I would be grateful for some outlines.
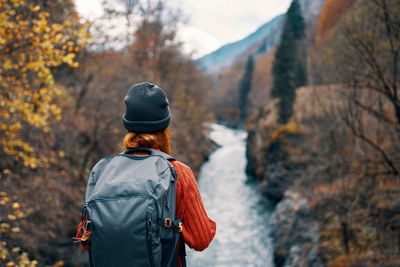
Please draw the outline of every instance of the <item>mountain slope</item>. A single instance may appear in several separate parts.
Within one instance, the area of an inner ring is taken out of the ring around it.
[[[241,54],[251,46],[258,42],[262,42],[265,43],[265,51],[267,51],[274,46],[279,42],[281,30],[283,23],[284,19],[284,15],[279,15],[273,19],[269,22],[263,25],[254,32],[245,38],[239,41],[225,45],[213,52],[197,60],[196,59],[196,64],[207,73],[217,73],[223,69],[230,66],[233,61]]]
[[[261,26],[253,33],[241,40],[223,46],[211,53],[195,61],[195,62],[204,72],[211,74],[215,74],[231,66],[234,61],[239,58],[244,58],[251,54],[261,54],[269,51],[279,43],[284,20],[284,14],[282,14]],[[318,15],[325,0],[299,0],[302,8],[304,18],[307,23],[313,22],[314,17]]]

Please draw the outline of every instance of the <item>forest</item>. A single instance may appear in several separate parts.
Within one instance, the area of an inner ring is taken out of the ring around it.
[[[182,42],[177,38],[178,24],[182,22],[180,11],[167,5],[170,0],[130,1],[126,0],[100,1],[105,14],[97,21],[88,21],[78,14],[73,0],[0,0],[0,266],[82,266],[85,253],[73,240],[80,217],[88,175],[93,165],[104,156],[123,151],[123,138],[126,133],[121,120],[124,111],[123,98],[133,84],[142,81],[151,81],[163,88],[168,96],[173,117],[170,128],[172,154],[192,168],[197,177],[202,165],[216,146],[209,139],[209,124],[214,122],[247,130],[247,172],[250,180],[255,181],[259,190],[275,207],[274,260],[275,266],[400,266],[400,95],[400,2],[396,0],[325,0],[315,17],[304,16],[303,0],[293,0],[285,15],[278,44],[271,49],[251,47],[235,59],[232,65],[215,74],[206,73],[188,56],[182,52]],[[115,36],[109,34],[116,19],[126,25],[122,34]],[[290,217],[292,223],[282,223]]]
[[[137,81],[152,81],[165,90],[169,98],[174,116],[170,133],[173,153],[180,155],[183,161],[191,165],[196,172],[212,148],[212,144],[205,137],[208,131],[202,124],[213,120],[213,115],[207,111],[206,103],[211,89],[207,78],[191,61],[180,53],[180,44],[175,40],[176,16],[169,16],[169,20],[159,20],[172,12],[164,7],[163,1],[154,1],[139,7],[128,1],[124,10],[115,10],[105,2],[105,21],[119,17],[130,20],[132,12],[141,17],[134,32],[129,32],[119,40],[110,40],[98,25],[84,21],[79,17],[72,0],[60,1],[47,1],[1,0],[0,5],[0,115],[1,142],[0,261],[7,266],[35,266],[73,264],[79,245],[71,243],[79,220],[86,184],[86,177],[92,166],[105,155],[123,151],[123,139],[125,132],[122,127],[123,99],[129,88]],[[99,49],[97,47],[110,47],[110,42],[123,42],[127,44],[123,49],[117,51],[111,48]],[[96,34],[104,38],[95,38]]]
[[[327,0],[322,7],[320,15],[313,24],[303,27],[294,0],[288,12],[281,40],[271,61],[261,58],[259,64],[267,64],[271,70],[271,103],[254,112],[247,124],[249,162],[248,171],[260,179],[260,187],[270,199],[278,203],[278,222],[287,216],[296,218],[292,225],[278,226],[278,233],[275,237],[274,261],[278,267],[289,262],[291,266],[302,266],[307,263],[316,266],[396,266],[400,263],[400,204],[399,200],[400,134],[400,115],[398,89],[399,83],[400,5],[398,1],[371,0],[359,1],[333,1]],[[294,259],[290,249],[296,245],[301,248],[300,259]],[[318,240],[311,239],[312,233],[317,233]],[[297,201],[305,204],[302,208],[295,205]]]

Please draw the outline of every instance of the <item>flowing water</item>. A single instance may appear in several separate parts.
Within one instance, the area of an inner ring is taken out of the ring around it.
[[[259,193],[254,185],[248,184],[245,172],[246,161],[245,150],[246,132],[241,130],[234,130],[215,124],[209,138],[221,146],[211,154],[209,160],[202,166],[198,184],[203,201],[208,214],[217,224],[217,230],[215,238],[205,251],[199,252],[187,248],[187,258],[188,266],[193,267],[218,266],[258,266],[273,267],[273,261],[271,240],[269,236],[270,230],[268,225],[271,209],[267,200]]]

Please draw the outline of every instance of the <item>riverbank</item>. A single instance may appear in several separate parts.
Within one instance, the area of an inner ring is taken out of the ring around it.
[[[395,179],[387,172],[379,172],[388,168],[376,159],[381,156],[370,145],[358,139],[343,114],[348,114],[348,107],[351,103],[346,94],[339,86],[326,86],[322,87],[303,87],[298,89],[293,116],[287,124],[277,124],[277,111],[273,102],[248,121],[247,155],[248,163],[246,170],[258,180],[260,191],[276,204],[271,220],[272,224],[274,260],[275,266],[396,266],[398,262],[399,232],[399,220],[395,214],[399,214],[398,195],[399,181]],[[390,151],[390,134],[382,132],[381,146]],[[363,113],[365,125],[376,123],[375,118],[367,113]]]
[[[272,231],[274,262],[275,266],[306,266],[310,264],[314,266],[324,266],[315,263],[322,261],[317,254],[318,246],[319,225],[311,209],[307,198],[293,186],[306,167],[309,160],[306,153],[306,148],[301,146],[304,141],[305,130],[299,125],[294,123],[279,125],[276,121],[276,110],[274,105],[270,105],[248,123],[247,156],[248,163],[246,169],[249,174],[255,177],[259,182],[258,188],[275,206],[270,220]]]

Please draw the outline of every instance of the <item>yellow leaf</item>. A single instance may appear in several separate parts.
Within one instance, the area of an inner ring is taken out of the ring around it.
[[[8,231],[10,227],[11,226],[7,223],[1,223],[0,226],[0,233],[4,233],[8,232]]]
[[[49,234],[51,238],[55,239],[56,237],[55,233],[54,232],[50,232],[50,234]]]
[[[62,31],[63,29],[63,25],[59,24],[53,24],[52,27],[53,30],[56,31]]]
[[[16,233],[20,232],[20,228],[18,227],[14,227],[10,230],[14,233]]]
[[[39,5],[35,5],[37,6],[31,7],[31,11],[34,12],[36,12],[40,10],[40,6]]]
[[[63,36],[63,34],[59,33],[55,36],[55,41],[56,43],[60,41]]]
[[[12,205],[12,207],[15,211],[15,209],[19,209],[20,207],[19,203],[18,202],[14,202]]]
[[[76,55],[73,53],[69,53],[63,58],[63,62],[64,62],[68,64],[72,64],[74,62],[72,62]]]
[[[17,217],[14,215],[9,214],[8,217],[8,219],[12,221],[16,220]]]
[[[18,218],[23,218],[24,217],[24,213],[22,211],[18,210],[16,210],[15,213]]]
[[[14,253],[18,253],[20,251],[20,247],[15,247],[13,248],[12,248],[11,252]]]
[[[8,70],[12,68],[12,64],[11,60],[7,59],[3,64],[3,66],[4,70]]]
[[[70,65],[72,68],[76,68],[79,67],[79,62],[75,62]]]
[[[64,266],[64,264],[63,260],[61,260],[57,261],[54,265],[55,266]]]
[[[28,265],[30,262],[28,255],[25,251],[24,253],[23,253],[20,255],[19,266],[28,266]]]

